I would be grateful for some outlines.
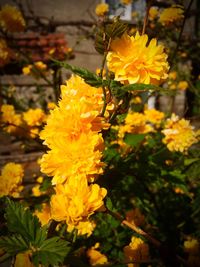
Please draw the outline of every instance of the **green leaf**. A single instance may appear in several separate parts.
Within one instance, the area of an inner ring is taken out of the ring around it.
[[[149,84],[139,84],[135,83],[137,84],[132,84],[126,85],[121,87],[121,90],[126,91],[148,91],[150,90],[159,91],[164,89],[160,87],[155,85]]]
[[[184,161],[184,165],[187,166],[188,166],[194,163],[195,162],[200,161],[200,158],[194,158],[190,159],[185,159]]]
[[[125,143],[129,145],[134,147],[135,146],[136,146],[141,142],[143,141],[146,135],[144,134],[128,134],[130,133],[126,134],[124,139]]]
[[[113,209],[113,205],[111,200],[108,196],[106,199],[106,207],[110,210],[112,211]]]
[[[17,254],[18,253],[23,252],[29,249],[29,244],[25,241],[21,235],[14,235],[12,236],[8,236],[4,237],[4,236],[0,238],[0,248],[1,248],[7,252],[10,256],[13,256]]]
[[[21,204],[15,202],[8,199],[7,198],[6,217],[9,231],[21,235],[26,242],[31,244],[35,246],[40,246],[46,238],[47,236],[47,228],[45,227],[41,227],[41,225],[37,217],[33,215],[29,209],[25,209]]]
[[[92,72],[88,71],[87,69],[76,67],[64,62],[62,62],[52,59],[54,63],[65,68],[66,69],[70,70],[77,75],[84,79],[85,82],[90,85],[96,87],[101,87],[103,82],[103,80],[97,75]]]
[[[35,265],[35,266],[39,266],[39,264],[41,264],[45,266],[54,265],[58,265],[58,264],[63,262],[65,260],[64,259],[69,252],[70,248],[68,245],[69,243],[66,241],[62,240],[58,237],[52,237],[52,238],[45,240],[41,246],[32,254],[32,260]]]
[[[96,51],[102,54],[108,50],[110,41],[116,38],[121,36],[127,29],[128,25],[125,23],[119,20],[119,18],[117,18],[113,21],[104,21],[102,25],[99,28],[98,26],[97,32],[95,38],[95,47]]]

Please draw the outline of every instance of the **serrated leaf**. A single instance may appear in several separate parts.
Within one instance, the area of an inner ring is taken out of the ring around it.
[[[21,204],[15,202],[8,199],[7,198],[6,216],[8,228],[10,232],[16,233],[22,236],[25,241],[29,244],[29,243],[35,246],[40,246],[46,238],[47,236],[47,231],[46,227],[41,227],[41,225],[37,217],[33,215],[29,209],[25,209]]]
[[[108,47],[111,40],[113,40],[116,38],[121,36],[127,29],[128,25],[125,23],[119,20],[119,18],[115,19],[112,23],[110,21],[106,22],[100,27],[98,29],[95,38],[95,47],[96,51],[100,53],[100,54],[104,54],[105,51],[108,51],[109,47]]]
[[[32,215],[29,209],[26,209],[20,204],[10,200],[11,199],[7,199],[6,216],[8,228],[10,232],[12,232],[20,234],[23,238],[29,242],[34,242],[34,241],[36,237],[36,229],[40,229],[41,225],[37,217]]]
[[[124,142],[129,145],[134,147],[135,146],[136,146],[141,142],[143,141],[146,135],[144,134],[128,134],[130,133],[126,134],[124,138]]]
[[[65,260],[64,259],[69,252],[70,248],[67,241],[62,240],[58,237],[52,237],[52,238],[45,240],[41,246],[37,249],[37,251],[32,254],[32,260],[35,265],[35,266],[39,266],[39,264],[42,264],[43,266],[56,265],[63,262]]]
[[[23,252],[27,250],[28,250],[29,246],[30,245],[24,240],[22,236],[18,235],[14,235],[12,236],[4,236],[0,238],[0,248],[4,250],[11,256],[13,256],[17,254],[18,253]]]
[[[76,67],[64,62],[56,61],[58,60],[53,60],[56,64],[65,68],[66,69],[70,70],[77,75],[84,79],[85,82],[90,85],[96,87],[101,87],[103,82],[103,81],[99,76],[94,73],[87,70],[87,69]]]

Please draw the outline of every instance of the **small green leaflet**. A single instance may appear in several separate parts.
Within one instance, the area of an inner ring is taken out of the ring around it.
[[[65,257],[69,252],[70,249],[68,245],[70,244],[67,241],[63,240],[62,240],[58,237],[52,237],[52,238],[45,240],[42,245],[38,248],[36,252],[35,251],[32,256],[33,264],[34,262],[35,266],[39,266],[39,264],[42,264],[43,266],[56,265],[63,262]]]
[[[28,250],[29,248],[29,246],[22,237],[22,236],[15,234],[17,235],[2,237],[0,239],[0,248],[1,248],[5,249],[7,253],[11,256],[13,256],[17,254],[18,253],[24,252]]]
[[[143,141],[146,135],[144,134],[126,134],[124,139],[125,143],[129,145],[134,147],[138,145],[139,143]]]

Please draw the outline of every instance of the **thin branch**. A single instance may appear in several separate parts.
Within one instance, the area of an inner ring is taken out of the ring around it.
[[[175,56],[178,50],[180,45],[183,32],[186,20],[188,17],[189,12],[194,0],[190,0],[190,2],[186,10],[182,25],[181,24],[181,29],[179,35],[176,47],[171,57],[171,67],[174,60],[175,60]]]
[[[148,21],[149,11],[152,4],[152,0],[150,0],[147,5],[146,12],[143,24],[142,35],[146,34],[145,33],[146,27]]]

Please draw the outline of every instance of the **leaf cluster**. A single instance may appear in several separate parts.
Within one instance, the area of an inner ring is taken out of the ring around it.
[[[39,266],[40,263],[44,266],[55,265],[62,263],[65,257],[69,251],[69,244],[66,240],[62,240],[58,237],[54,237],[48,238],[48,229],[46,225],[42,227],[37,217],[32,214],[28,208],[25,209],[21,204],[13,201],[7,198],[6,217],[8,229],[11,235],[9,236],[0,236],[0,248],[6,251],[9,256],[14,256],[19,253],[30,252],[32,261],[35,266]]]

